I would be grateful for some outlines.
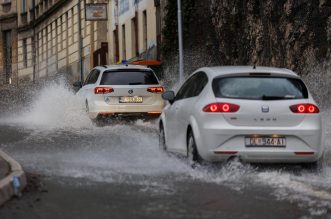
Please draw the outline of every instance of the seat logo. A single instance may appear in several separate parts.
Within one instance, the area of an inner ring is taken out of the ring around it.
[[[265,106],[267,105],[263,106],[262,107],[261,109],[263,113],[268,113],[269,111],[269,106]]]
[[[127,92],[130,94],[134,93],[133,92],[133,90],[131,89]]]

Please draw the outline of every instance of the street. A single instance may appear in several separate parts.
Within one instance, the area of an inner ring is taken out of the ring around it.
[[[31,103],[23,107],[16,102],[18,111],[0,112],[0,148],[9,154],[20,163],[28,174],[28,179],[35,181],[20,199],[14,199],[0,209],[0,219],[39,218],[267,218],[331,218],[331,176],[330,151],[331,147],[330,124],[331,113],[327,111],[322,113],[323,117],[326,151],[325,166],[321,172],[307,169],[303,170],[297,166],[286,167],[278,166],[267,167],[244,164],[234,161],[224,165],[205,164],[194,169],[189,166],[185,159],[163,153],[158,148],[157,124],[153,122],[118,123],[97,127],[87,117],[73,92],[60,83],[50,86],[33,95]]]

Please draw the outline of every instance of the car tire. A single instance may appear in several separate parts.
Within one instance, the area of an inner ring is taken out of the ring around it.
[[[164,129],[162,124],[160,125],[159,134],[159,146],[160,150],[164,151],[165,153],[167,150],[166,142],[165,138],[165,134]]]
[[[196,165],[201,163],[202,161],[202,159],[199,154],[197,148],[194,136],[192,131],[190,131],[187,138],[187,158],[190,166],[192,166],[194,168]]]
[[[308,163],[306,163],[302,165],[304,169],[306,169],[310,171],[317,172],[322,171],[324,166],[324,162],[323,155],[320,159],[314,162]]]

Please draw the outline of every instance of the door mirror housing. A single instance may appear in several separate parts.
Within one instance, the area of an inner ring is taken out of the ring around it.
[[[175,99],[175,95],[174,91],[170,91],[172,90],[168,91],[167,91],[162,94],[162,98],[165,100],[169,101],[170,105],[171,104],[173,103]]]
[[[73,86],[76,87],[81,88],[82,87],[82,83],[79,81],[77,81],[73,83]]]

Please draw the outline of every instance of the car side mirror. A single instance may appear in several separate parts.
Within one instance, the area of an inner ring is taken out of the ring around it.
[[[175,99],[175,95],[174,91],[167,91],[163,93],[162,96],[163,99],[169,101],[170,105],[171,104],[173,103]]]
[[[77,87],[81,88],[82,87],[82,83],[79,81],[77,81],[73,83],[74,88],[75,87]]]

